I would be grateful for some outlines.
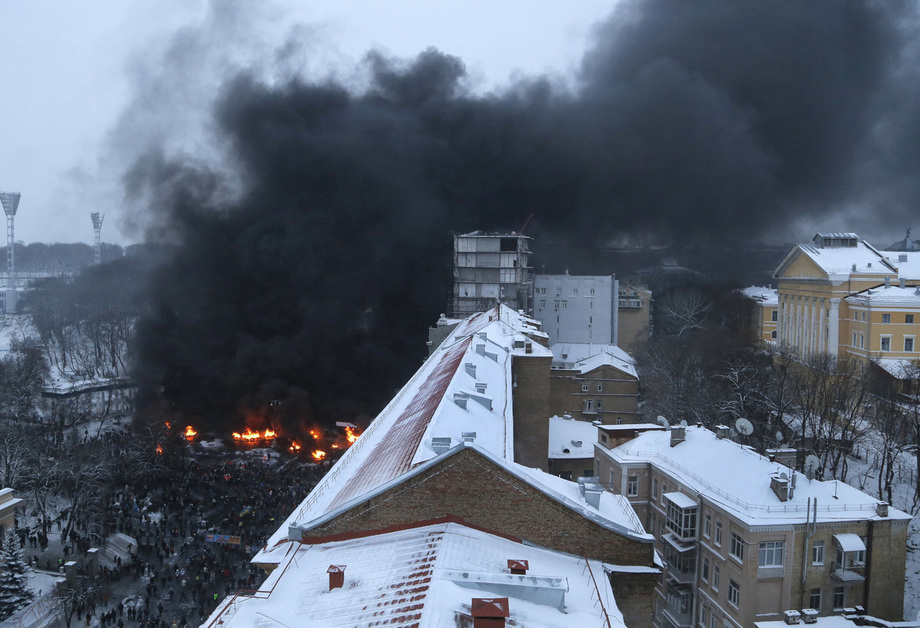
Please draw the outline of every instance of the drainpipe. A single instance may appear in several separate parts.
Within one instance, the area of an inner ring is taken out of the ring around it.
[[[816,534],[817,506],[817,498],[814,498],[814,513],[812,519],[812,498],[809,497],[807,507],[805,529],[803,537],[803,563],[801,583],[802,595],[802,604],[806,603],[805,602],[807,570],[809,562],[808,550],[809,548],[809,540]]]

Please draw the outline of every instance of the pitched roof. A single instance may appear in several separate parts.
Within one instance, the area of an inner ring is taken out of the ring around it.
[[[440,522],[381,533],[290,546],[282,566],[272,572],[255,595],[227,597],[204,624],[209,626],[220,620],[225,628],[289,625],[303,628],[344,626],[439,627],[457,624],[458,618],[469,617],[473,598],[508,597],[509,616],[519,626],[569,627],[575,625],[601,625],[605,611],[612,627],[624,626],[602,563],[530,545],[455,522]],[[328,568],[332,565],[344,565],[344,586],[330,590]],[[528,560],[528,575],[511,575],[507,567],[508,559]]]
[[[612,366],[634,377],[638,377],[636,366],[636,360],[624,350],[616,345],[589,343],[557,343],[550,346],[553,356],[553,368],[579,371],[583,374],[602,366]]]
[[[773,277],[779,277],[783,269],[796,258],[798,254],[804,255],[811,260],[825,273],[830,281],[844,281],[854,274],[874,274],[897,273],[895,267],[877,250],[872,245],[860,239],[855,247],[824,247],[811,243],[800,243],[795,245],[774,272]],[[835,234],[838,235],[856,237],[855,234]]]

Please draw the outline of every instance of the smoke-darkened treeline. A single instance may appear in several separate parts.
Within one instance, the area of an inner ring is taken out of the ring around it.
[[[801,219],[817,220],[859,207],[873,211],[872,221],[902,220],[918,196],[920,100],[910,96],[917,82],[917,14],[913,3],[831,0],[818,2],[741,0],[696,2],[637,0],[624,2],[600,25],[574,85],[536,76],[483,96],[469,90],[462,60],[432,49],[405,63],[373,52],[363,61],[368,81],[360,87],[254,69],[223,78],[211,121],[218,140],[209,150],[227,150],[222,169],[195,155],[147,142],[131,162],[125,178],[130,197],[143,200],[152,218],[151,235],[178,244],[151,287],[152,313],[139,324],[138,353],[145,403],[217,425],[275,403],[293,423],[312,414],[321,422],[374,413],[418,365],[424,354],[424,330],[446,306],[450,230],[519,230],[527,221],[539,257],[541,242],[553,242],[555,258],[626,235],[700,246],[781,234]],[[209,35],[185,30],[162,59],[164,70],[187,78],[191,56],[180,54]],[[140,98],[133,107],[162,106],[160,98]],[[150,96],[152,82],[138,91]]]

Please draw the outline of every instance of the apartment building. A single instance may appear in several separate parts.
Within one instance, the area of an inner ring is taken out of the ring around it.
[[[573,343],[558,343],[550,346],[553,356],[550,379],[550,413],[557,415],[568,415],[584,421],[599,421],[612,424],[635,423],[639,417],[639,377],[635,360],[620,348],[612,345],[596,345]]]
[[[629,426],[633,433],[601,426],[595,449],[595,471],[604,487],[628,498],[666,561],[666,571],[655,590],[655,626],[678,627],[752,626],[755,621],[782,620],[786,610],[811,608],[826,616],[848,607],[861,606],[873,616],[900,621],[903,608],[907,529],[911,516],[841,482],[816,480],[789,468],[784,449],[767,458],[727,439],[728,427],[716,433],[700,427]]]
[[[534,317],[541,321],[544,330],[549,336],[552,342],[610,344],[616,345],[618,341],[618,302],[619,283],[615,276],[546,275],[539,274],[534,276]]]
[[[742,290],[742,294],[753,301],[755,306],[754,319],[752,323],[755,332],[759,337],[761,345],[765,345],[769,343],[776,343],[778,339],[778,315],[779,295],[775,289],[763,287],[749,287]]]
[[[646,343],[652,332],[652,320],[651,316],[652,302],[652,293],[647,286],[637,284],[632,281],[620,284],[618,294],[618,346],[633,354]]]

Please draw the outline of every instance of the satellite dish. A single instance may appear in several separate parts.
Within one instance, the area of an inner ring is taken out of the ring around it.
[[[813,454],[809,454],[806,458],[804,464],[804,468],[805,472],[809,479],[813,478],[816,474],[820,466],[820,460],[817,456]]]
[[[668,427],[670,426],[669,422],[664,416],[660,415],[656,418],[656,422],[660,425],[664,427]]]
[[[735,423],[735,427],[736,431],[745,436],[748,436],[752,434],[754,430],[754,426],[752,422],[746,418],[742,417],[737,419]]]
[[[688,426],[688,422],[685,420],[681,420],[680,422],[680,426],[684,427]]]
[[[784,440],[784,436],[782,432],[783,431],[778,431],[775,433],[775,437],[778,443],[779,442],[783,442]]]

